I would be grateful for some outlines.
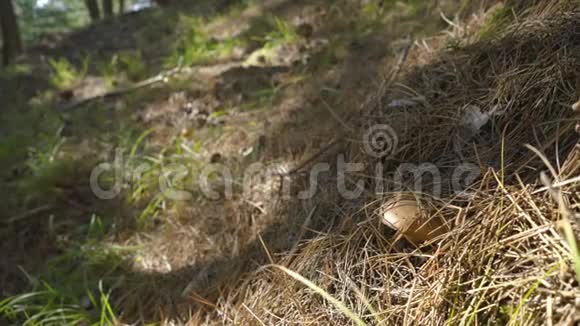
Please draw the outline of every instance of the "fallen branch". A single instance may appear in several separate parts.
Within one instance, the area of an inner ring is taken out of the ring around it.
[[[167,82],[168,78],[178,73],[182,70],[182,65],[178,65],[178,66],[170,70],[164,72],[155,76],[142,81],[127,87],[120,88],[107,92],[90,97],[85,98],[70,102],[60,107],[60,109],[65,111],[73,109],[84,105],[93,101],[117,96],[143,88],[162,82]]]
[[[44,212],[53,208],[53,206],[51,205],[44,205],[27,211],[15,216],[9,218],[3,221],[0,221],[4,223],[5,224],[11,224],[28,218],[36,215],[40,213]]]

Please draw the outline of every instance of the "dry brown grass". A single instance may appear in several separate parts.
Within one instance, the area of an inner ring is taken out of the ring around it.
[[[545,194],[531,195],[531,187],[509,187],[487,184],[465,208],[448,210],[448,218],[456,226],[440,245],[430,250],[389,250],[390,244],[383,231],[372,222],[365,223],[337,234],[320,237],[302,245],[296,257],[284,256],[278,263],[314,281],[371,323],[377,319],[386,324],[417,324],[435,325],[448,324],[498,323],[533,324],[550,321],[556,324],[568,324],[576,318],[575,298],[578,294],[567,245],[558,232],[555,221],[559,219],[557,205],[549,200]],[[320,324],[346,324],[347,320],[332,306],[325,303],[309,289],[295,282],[278,271],[267,270],[256,274],[239,293],[239,303],[224,312],[236,324],[256,323],[256,317],[266,324],[298,324],[314,322]],[[378,314],[373,317],[365,304],[366,299]],[[486,176],[490,183],[495,184],[492,173]]]
[[[574,126],[578,119],[569,107],[578,99],[580,56],[580,13],[566,1],[519,2],[514,5],[515,20],[505,31],[493,37],[479,40],[473,35],[462,35],[461,46],[431,51],[419,45],[413,47],[401,79],[385,88],[364,105],[362,126],[389,122],[399,134],[399,150],[392,160],[383,160],[387,185],[393,184],[389,174],[400,163],[433,162],[443,171],[446,207],[440,213],[455,227],[439,241],[416,248],[402,242],[392,243],[391,233],[381,226],[373,208],[387,195],[368,196],[363,204],[334,198],[341,223],[331,231],[302,242],[295,250],[272,257],[273,262],[286,267],[313,282],[371,324],[433,325],[450,324],[571,325],[579,322],[580,290],[574,264],[573,239],[564,237],[559,226],[569,222],[578,237],[579,183],[577,178],[580,162],[578,139]],[[278,269],[264,268],[250,274],[216,302],[214,318],[227,323],[259,325],[320,324],[342,325],[351,323],[336,307]],[[486,111],[498,106],[504,113],[491,119],[490,125],[458,153],[452,142],[460,132],[459,120],[469,104]],[[465,161],[478,165],[482,176],[463,193],[454,196],[449,185],[451,168]],[[352,141],[346,150],[354,161],[367,163],[369,176],[377,160],[364,156],[360,142]],[[400,109],[386,108],[391,100],[411,96],[422,98],[418,106]],[[539,181],[540,172],[548,169],[546,163],[554,167],[549,187]],[[530,144],[547,158],[543,160],[524,144]],[[369,178],[368,185],[377,181]]]

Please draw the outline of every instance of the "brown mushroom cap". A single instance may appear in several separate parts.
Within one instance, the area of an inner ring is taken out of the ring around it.
[[[417,200],[407,199],[401,199],[389,202],[384,205],[382,211],[382,222],[388,226],[399,232],[409,240],[417,245],[430,240],[447,232],[449,227],[437,216],[430,216],[428,209],[420,205]]]

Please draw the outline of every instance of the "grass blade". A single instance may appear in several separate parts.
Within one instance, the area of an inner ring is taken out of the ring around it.
[[[273,267],[277,268],[281,270],[296,280],[305,285],[320,295],[333,305],[357,325],[362,326],[368,325],[343,303],[333,297],[321,288],[309,280],[305,278],[299,274],[283,266],[279,265],[270,265]]]

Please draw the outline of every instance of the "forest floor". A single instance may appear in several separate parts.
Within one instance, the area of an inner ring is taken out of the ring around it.
[[[577,130],[578,112],[571,107],[580,97],[580,15],[575,1],[261,1],[196,1],[193,5],[128,13],[68,34],[48,35],[34,43],[17,63],[0,72],[0,195],[3,199],[0,227],[0,323],[17,325],[202,324],[270,325],[305,324],[357,325],[530,324],[571,325],[580,321],[580,257],[577,244],[580,201],[580,153]],[[386,204],[404,198],[417,202],[424,217],[443,221],[445,231],[416,242],[407,230],[395,231],[381,223]]]

